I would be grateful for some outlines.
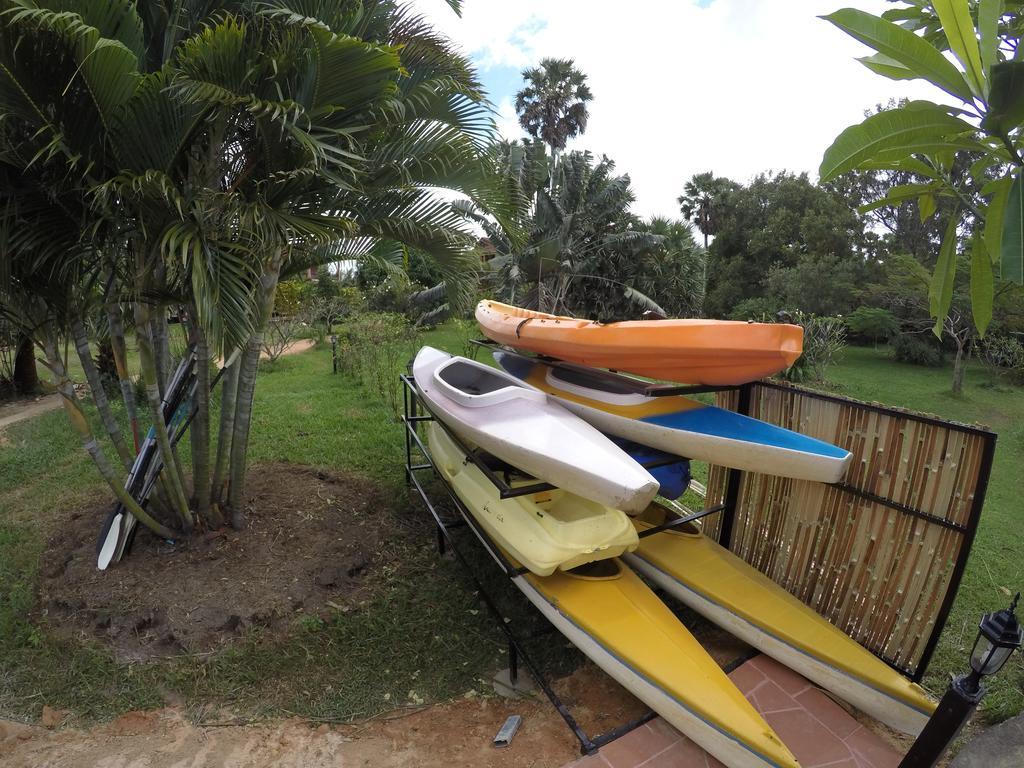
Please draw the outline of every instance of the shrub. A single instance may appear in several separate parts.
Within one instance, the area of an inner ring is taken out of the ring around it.
[[[365,313],[354,317],[346,322],[338,336],[338,362],[341,369],[358,380],[398,417],[400,411],[401,397],[399,375],[406,371],[408,362],[412,359],[420,345],[419,333],[403,315],[392,313]]]
[[[846,326],[851,333],[874,342],[885,341],[896,335],[900,330],[899,322],[893,313],[883,308],[861,306],[845,317]]]
[[[759,321],[765,318],[773,318],[783,308],[779,300],[773,297],[761,296],[745,299],[737,304],[729,314],[728,320]]]
[[[992,335],[985,339],[980,348],[980,356],[983,362],[987,365],[999,376],[1007,379],[1016,384],[1024,384],[1024,345],[1017,338],[1007,335]]]
[[[273,317],[268,324],[263,336],[262,347],[262,352],[271,364],[275,363],[299,337],[306,325],[303,318],[303,313],[288,315],[281,315]]]
[[[843,319],[838,317],[823,317],[797,312],[791,318],[785,318],[786,322],[792,322],[804,328],[803,353],[791,367],[779,374],[781,378],[792,382],[815,381],[824,381],[827,368],[834,363],[836,354],[845,347],[846,325]]]
[[[941,367],[944,362],[944,354],[940,342],[930,334],[900,333],[892,338],[891,346],[894,358],[898,361],[926,367]]]
[[[288,280],[280,282],[277,287],[275,296],[274,311],[276,315],[294,315],[301,309],[307,297],[309,290],[309,284],[296,277]]]

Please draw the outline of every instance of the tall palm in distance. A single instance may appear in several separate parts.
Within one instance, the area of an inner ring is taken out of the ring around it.
[[[736,183],[723,177],[715,177],[711,171],[695,175],[684,185],[684,194],[677,198],[683,217],[695,225],[703,236],[705,256],[702,261],[701,296],[705,296],[707,287],[707,261],[708,237],[717,233],[720,225],[722,212],[727,204],[728,195],[739,187]]]
[[[540,139],[551,148],[551,167],[556,166],[558,153],[566,148],[568,140],[585,132],[587,125],[588,113],[587,104],[592,100],[593,96],[586,82],[588,77],[574,66],[574,60],[548,58],[541,60],[540,67],[524,70],[522,75],[527,85],[517,93],[515,106],[521,127],[531,136]]]
[[[529,135],[544,142],[551,150],[549,169],[549,191],[553,193],[559,152],[565,149],[569,139],[585,132],[588,118],[587,104],[592,100],[593,96],[586,82],[587,76],[575,67],[573,59],[544,58],[539,67],[525,70],[521,73],[527,85],[517,93],[515,106],[520,124]],[[543,299],[541,295],[539,308],[543,310]],[[538,272],[538,286],[543,283]],[[536,204],[540,203],[538,188]]]

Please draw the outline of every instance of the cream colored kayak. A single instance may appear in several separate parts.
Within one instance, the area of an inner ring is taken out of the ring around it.
[[[658,492],[659,484],[646,470],[599,431],[549,398],[546,394],[506,373],[478,362],[448,354],[430,347],[422,347],[413,363],[413,374],[417,388],[431,411],[462,439],[534,477],[605,506],[635,513],[642,511]]]
[[[677,531],[667,531],[642,539],[638,550],[624,558],[634,568],[670,594],[721,627],[859,709],[895,729],[916,736],[937,706],[922,688],[905,678],[803,603],[735,555],[703,535],[697,527],[691,524]],[[639,532],[661,523],[671,513],[655,503],[634,522]]]
[[[437,423],[431,422],[427,430],[428,444],[434,465],[468,507],[490,537],[517,560],[538,575],[546,576],[558,569],[567,570],[595,560],[614,557],[637,547],[638,539],[633,525],[624,513],[557,489],[502,500],[495,487],[475,464],[468,462],[448,435]]]
[[[567,639],[617,682],[729,768],[800,768],[794,756],[693,636],[641,580],[617,558],[606,558],[569,571],[556,571],[547,577],[529,573],[512,579],[517,587]],[[456,447],[438,440],[443,431],[433,424],[430,445],[432,462],[476,520],[487,528],[485,521],[496,516],[495,509],[485,509],[472,486],[458,480],[459,473],[452,474],[452,457],[444,452]],[[510,498],[499,514],[517,515],[525,513],[520,507],[509,507]],[[508,550],[503,554],[518,566]]]

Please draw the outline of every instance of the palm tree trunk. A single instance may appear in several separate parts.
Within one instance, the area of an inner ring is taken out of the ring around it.
[[[20,338],[16,351],[13,374],[13,383],[15,392],[22,395],[35,393],[39,386],[39,382],[33,343],[30,336],[26,335]]]
[[[704,251],[702,261],[701,295],[700,308],[701,315],[705,314],[706,299],[707,291],[707,276],[708,254],[708,232],[702,230],[704,245]]]
[[[151,312],[141,301],[135,304],[136,331],[141,367],[150,414],[164,467],[163,473],[170,501],[175,512],[181,520],[186,532],[191,530],[193,522],[184,488],[184,484],[169,438],[161,407],[161,398],[157,382],[158,378],[157,364],[152,341],[149,331],[152,326]]]
[[[62,395],[64,408],[73,428],[78,435],[101,475],[124,507],[142,523],[164,539],[178,539],[178,534],[151,517],[128,493],[124,487],[124,477],[119,476],[100,448],[78,401],[62,360],[58,354],[56,340],[48,335],[43,346],[48,366],[54,374],[58,391]]]
[[[257,371],[264,332],[272,315],[276,289],[280,273],[282,254],[278,253],[273,259],[261,277],[257,299],[258,313],[255,328],[247,342],[240,361],[236,409],[232,433],[228,497],[228,502],[233,514],[233,522],[240,522],[235,516],[241,514],[244,491],[248,444]]]
[[[149,326],[156,366],[157,376],[156,380],[160,397],[163,398],[166,394],[166,387],[171,371],[171,359],[166,318],[166,308],[158,304],[157,312],[149,312],[150,320]]]
[[[191,425],[193,484],[193,498],[197,516],[211,527],[219,527],[223,522],[211,507],[210,498],[210,478],[211,474],[210,457],[210,425],[209,412],[210,390],[210,369],[209,348],[206,336],[197,323],[193,323],[191,330],[192,339],[196,349],[196,372],[197,384],[195,397],[196,413]]]
[[[240,357],[230,363],[225,373],[221,389],[221,404],[217,448],[210,494],[212,502],[218,506],[223,503],[228,462],[231,452],[232,434],[236,409],[240,362]]]
[[[76,350],[92,394],[93,399],[105,428],[126,470],[130,468],[133,461],[133,457],[124,440],[120,427],[112,410],[98,370],[92,357],[86,328],[81,318],[77,316],[72,322],[71,331]]]
[[[115,301],[108,300],[105,305],[110,341],[112,346],[119,383],[127,415],[132,433],[136,452],[140,443],[135,392],[127,366],[127,347],[124,335],[124,328],[120,305]]]

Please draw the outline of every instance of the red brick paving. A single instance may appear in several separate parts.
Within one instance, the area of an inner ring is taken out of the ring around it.
[[[730,674],[731,679],[779,735],[804,768],[897,768],[901,757],[890,745],[860,723],[827,695],[800,676],[763,654],[742,665]],[[662,720],[658,718],[604,747],[597,755],[582,758],[563,768],[723,768],[722,764]]]

